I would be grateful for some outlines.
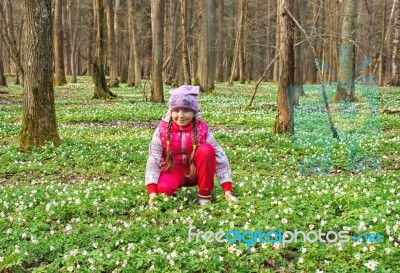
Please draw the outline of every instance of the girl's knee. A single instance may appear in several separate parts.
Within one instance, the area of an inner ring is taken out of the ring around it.
[[[215,157],[215,150],[211,144],[207,143],[202,143],[204,144],[199,145],[196,151],[196,156],[204,156]]]

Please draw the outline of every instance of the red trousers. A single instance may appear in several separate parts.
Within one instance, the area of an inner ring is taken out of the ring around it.
[[[177,190],[181,187],[195,186],[199,186],[199,197],[207,199],[211,198],[211,193],[214,186],[214,178],[216,170],[216,161],[214,148],[209,143],[202,143],[197,149],[195,153],[194,160],[197,169],[195,178],[190,179],[185,176],[189,170],[189,167],[185,165],[175,165],[170,172],[163,171],[161,172],[157,186],[157,193],[160,194],[174,195]]]

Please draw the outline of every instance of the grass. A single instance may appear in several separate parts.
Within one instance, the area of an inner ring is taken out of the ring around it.
[[[158,196],[156,209],[148,208],[144,176],[148,146],[157,123],[166,110],[168,105],[147,103],[141,90],[123,86],[112,91],[119,97],[111,101],[91,100],[93,90],[89,78],[79,78],[79,82],[55,89],[57,118],[62,144],[58,149],[50,145],[24,153],[19,151],[16,140],[20,127],[23,100],[20,86],[11,85],[6,89],[10,94],[0,94],[0,266],[1,272],[295,272],[368,272],[374,267],[376,272],[399,272],[400,216],[399,206],[400,186],[400,125],[398,114],[390,115],[371,114],[367,92],[375,92],[380,109],[398,107],[400,88],[372,89],[358,85],[359,103],[349,108],[350,112],[340,112],[343,106],[332,104],[334,117],[341,139],[333,141],[322,110],[318,86],[305,86],[306,96],[301,99],[302,107],[296,110],[296,137],[272,135],[276,112],[270,104],[276,102],[277,86],[269,83],[262,83],[252,107],[245,109],[255,84],[217,84],[215,93],[200,95],[199,100],[203,116],[230,160],[233,176],[234,193],[241,200],[234,204],[226,202],[217,180],[214,192],[215,203],[201,207],[196,204],[196,188],[183,188],[175,198]],[[188,232],[190,224],[203,231],[255,230],[319,231],[347,231],[349,235],[382,233],[384,243],[348,242],[292,242],[283,247],[280,243],[259,242],[248,248],[245,243],[188,241]],[[332,98],[334,85],[326,87]],[[169,87],[164,87],[167,100]]]

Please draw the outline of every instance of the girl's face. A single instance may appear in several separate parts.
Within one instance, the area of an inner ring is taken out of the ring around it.
[[[172,111],[171,115],[172,119],[175,123],[181,127],[183,127],[187,125],[191,122],[195,115],[194,112],[191,111],[186,109],[181,108],[174,111]]]

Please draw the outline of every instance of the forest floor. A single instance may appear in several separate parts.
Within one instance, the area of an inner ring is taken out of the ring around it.
[[[226,203],[219,182],[215,180],[214,203],[198,207],[196,187],[184,188],[174,197],[157,196],[155,209],[148,207],[144,176],[149,144],[158,122],[167,109],[167,104],[154,104],[147,102],[143,90],[122,86],[111,90],[119,96],[112,101],[92,100],[93,88],[90,78],[81,77],[78,83],[55,88],[58,129],[63,144],[59,147],[47,146],[27,152],[20,152],[16,140],[20,129],[23,95],[21,86],[1,87],[0,105],[0,272],[301,272],[400,272],[400,119],[399,114],[381,113],[383,109],[397,109],[400,104],[400,89],[357,85],[358,102],[353,104],[331,104],[333,119],[341,140],[332,139],[318,85],[305,85],[305,94],[295,112],[295,136],[273,134],[276,111],[277,85],[270,83],[261,83],[252,107],[246,108],[255,84],[217,84],[214,93],[199,95],[202,117],[208,124],[230,160],[233,177],[233,192],[239,199],[238,203]],[[258,242],[247,233],[240,242],[207,242],[201,237],[189,236],[190,225],[209,234],[233,230],[276,234],[285,233],[284,242],[271,237],[265,242]],[[327,86],[328,95],[332,99],[335,89],[334,84]],[[294,231],[303,231],[306,237],[298,233],[297,241],[290,237]],[[371,234],[380,235],[380,241],[373,242]],[[166,85],[165,97],[168,102],[169,89]]]

